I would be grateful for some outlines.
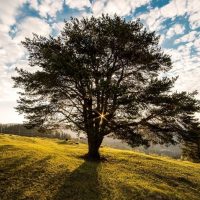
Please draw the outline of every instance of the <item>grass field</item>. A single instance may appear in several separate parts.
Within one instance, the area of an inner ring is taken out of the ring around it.
[[[196,164],[184,161],[179,161],[163,157],[155,156],[150,156],[140,153],[130,151],[118,150],[105,147],[101,148],[101,152],[108,160],[99,163],[86,161],[81,158],[81,155],[85,154],[87,150],[87,146],[83,144],[77,144],[60,140],[53,139],[35,138],[10,135],[0,135],[0,200],[18,200],[16,199],[45,200],[58,199],[63,200],[67,199],[72,200],[101,200],[105,199],[112,200],[124,200],[145,199],[149,200],[174,199],[184,199],[191,200],[193,199],[200,200],[200,164]]]

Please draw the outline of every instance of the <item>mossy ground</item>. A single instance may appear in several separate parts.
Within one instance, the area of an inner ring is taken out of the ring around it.
[[[39,200],[51,199],[70,200],[101,200],[105,199],[120,200],[149,199],[147,200],[166,199],[184,199],[191,200],[193,199],[200,200],[200,164],[170,159],[165,157],[151,156],[140,153],[130,151],[118,150],[105,147],[101,148],[101,154],[108,159],[103,162],[89,162],[81,158],[87,151],[87,146],[83,144],[76,144],[55,139],[50,139],[25,137],[10,135],[0,135],[0,200],[32,199]]]

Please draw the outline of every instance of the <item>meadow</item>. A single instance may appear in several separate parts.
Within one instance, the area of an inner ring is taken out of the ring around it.
[[[87,153],[87,145],[64,140],[33,137],[29,137],[1,134],[0,137],[0,200],[34,199],[39,200],[51,199],[70,200],[110,200],[127,200],[139,199],[157,200],[158,199],[171,200],[175,199],[200,200],[200,164],[163,157],[125,150],[119,150],[106,147],[101,148],[101,154],[105,159],[100,162],[93,162],[84,160],[82,156]]]

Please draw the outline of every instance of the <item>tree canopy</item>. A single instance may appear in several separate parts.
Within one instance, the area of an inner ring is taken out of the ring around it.
[[[87,134],[89,147],[89,156],[99,158],[98,150],[104,136],[112,133],[118,138],[124,140],[132,146],[144,145],[148,145],[150,141],[157,143],[168,143],[173,144],[183,139],[190,138],[191,131],[188,131],[185,116],[193,116],[200,108],[200,102],[194,98],[197,92],[174,92],[173,88],[177,77],[170,78],[165,75],[172,67],[170,56],[166,55],[159,46],[159,37],[153,32],[147,30],[139,20],[133,21],[127,21],[117,16],[111,18],[107,15],[103,15],[98,18],[93,17],[89,18],[76,19],[71,19],[71,21],[65,21],[65,26],[60,35],[56,37],[46,37],[35,35],[32,39],[27,38],[22,43],[28,51],[29,55],[29,65],[37,70],[31,72],[21,69],[17,70],[19,75],[13,78],[15,82],[15,87],[19,87],[23,89],[21,93],[17,108],[20,113],[24,113],[28,124],[35,126],[54,126],[60,123],[64,123],[84,132]]]

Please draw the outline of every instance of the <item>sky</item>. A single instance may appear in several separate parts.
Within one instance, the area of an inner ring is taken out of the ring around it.
[[[128,20],[135,20],[139,17],[148,30],[156,32],[160,36],[160,44],[163,50],[171,56],[173,63],[173,69],[169,72],[168,76],[180,76],[175,85],[175,90],[180,91],[186,91],[190,92],[194,90],[200,91],[200,4],[200,0],[0,0],[0,123],[19,123],[23,121],[23,116],[18,115],[14,108],[17,104],[16,102],[18,98],[17,89],[13,89],[13,82],[11,77],[16,75],[15,67],[31,70],[27,61],[27,53],[21,44],[25,37],[32,37],[32,33],[36,33],[40,35],[47,36],[52,35],[57,36],[64,25],[64,20],[70,20],[70,17],[77,17],[77,18],[94,16],[97,17],[103,13],[112,15],[116,14]],[[197,97],[200,99],[200,93]]]

